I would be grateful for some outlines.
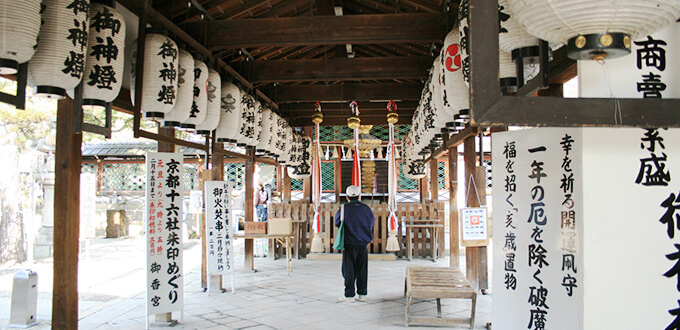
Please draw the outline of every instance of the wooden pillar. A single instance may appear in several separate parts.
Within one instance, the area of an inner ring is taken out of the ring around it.
[[[341,168],[342,164],[341,161],[342,155],[340,154],[339,147],[333,147],[337,150],[336,154],[339,156],[334,160],[334,183],[335,197],[336,203],[340,203],[340,195],[342,192],[342,174]]]
[[[488,288],[488,281],[486,265],[486,247],[466,247],[466,260],[467,278],[475,288],[484,291]],[[478,178],[478,173],[476,164],[475,141],[475,135],[464,139],[465,184],[466,194],[467,196],[466,207],[476,207],[481,206],[474,188],[470,182],[474,178],[475,184],[484,178]],[[480,193],[480,197],[483,191]]]
[[[175,145],[172,143],[158,141],[158,152],[164,152],[175,153]],[[161,314],[156,314],[155,317],[156,322],[168,323],[172,322],[172,313],[163,313]],[[159,124],[158,131],[159,135],[173,137],[175,137],[175,128],[160,127],[160,122]]]
[[[449,223],[450,229],[450,267],[460,268],[459,260],[460,254],[459,221],[458,216],[457,193],[458,186],[457,177],[458,168],[457,167],[458,154],[457,147],[451,147],[448,149],[449,171],[449,181],[450,185],[449,189],[450,195],[449,203],[450,211]]]
[[[220,290],[222,289],[222,276],[213,276],[208,280],[207,267],[207,254],[206,250],[207,244],[207,237],[205,221],[205,213],[202,213],[199,218],[200,220],[200,227],[202,250],[201,284],[203,289],[208,289],[208,286],[212,285],[211,291]],[[210,171],[206,170],[199,185],[200,189],[205,192],[205,180],[213,180],[220,181],[224,180],[224,155],[218,153],[214,153],[212,159],[212,167]],[[223,149],[223,144],[221,143],[216,145],[217,149]],[[208,197],[204,195],[204,204]]]
[[[247,154],[248,158],[245,162],[245,176],[244,180],[245,188],[244,206],[245,216],[245,222],[250,222],[254,220],[254,181],[253,183],[255,167],[255,148],[247,148]],[[251,239],[245,239],[245,256],[244,265],[246,269],[254,270],[254,241]]]
[[[291,201],[291,179],[289,175],[285,166],[280,166],[283,179],[283,189],[282,202],[286,203],[290,203]]]
[[[419,180],[420,204],[426,202],[429,198],[429,187],[428,180],[429,176],[426,174],[423,178]]]
[[[438,159],[433,158],[430,162],[430,177],[429,181],[430,185],[430,199],[433,201],[438,201],[439,197],[438,194],[439,190],[438,185]]]
[[[78,263],[79,241],[79,209],[80,177],[82,157],[81,149],[82,135],[73,133],[74,129],[74,101],[68,98],[58,102],[55,166],[55,187],[54,206],[54,227],[53,288],[52,315],[52,329],[78,329]]]

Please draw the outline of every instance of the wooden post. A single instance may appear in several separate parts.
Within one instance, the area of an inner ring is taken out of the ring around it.
[[[58,102],[55,166],[55,188],[54,205],[59,206],[54,208],[54,237],[52,323],[53,329],[78,329],[78,286],[79,218],[80,177],[82,157],[81,149],[82,135],[73,133],[74,125],[74,101],[68,98]]]
[[[175,153],[175,146],[173,143],[165,142],[158,141],[158,152],[164,152]],[[167,323],[173,322],[172,317],[172,313],[164,313],[162,314],[155,314],[155,318],[156,322],[160,322]],[[175,128],[161,127],[159,122],[158,131],[159,135],[173,137],[175,137]]]
[[[438,201],[439,197],[438,194],[439,190],[438,185],[438,161],[436,158],[432,158],[430,162],[430,199],[433,201]]]
[[[283,189],[282,202],[285,203],[290,203],[291,201],[291,179],[289,175],[288,174],[286,167],[282,166],[280,166],[282,174],[283,180]]]
[[[483,291],[487,289],[488,284],[486,264],[486,260],[481,260],[486,258],[486,247],[466,247],[466,260],[467,278],[475,288]],[[475,184],[483,179],[478,177],[476,162],[475,143],[475,135],[464,139],[465,182],[465,186],[467,198],[466,203],[466,207],[479,207],[480,203],[475,192],[475,188],[471,182],[474,178]]]
[[[342,165],[341,161],[342,155],[340,154],[339,147],[333,147],[336,148],[336,149],[338,156],[334,161],[334,183],[335,197],[336,203],[340,203],[340,195],[342,191],[342,176],[341,165]]]
[[[245,191],[244,202],[245,222],[249,222],[254,221],[254,181],[253,183],[255,167],[255,149],[249,147],[247,150],[247,156],[249,157],[245,162]],[[245,239],[245,254],[244,267],[247,269],[254,270],[254,241],[251,239]]]
[[[429,194],[428,177],[430,177],[426,174],[423,178],[419,180],[420,201],[420,203],[425,203],[425,201],[429,199]]]
[[[459,221],[458,217],[457,194],[458,185],[457,178],[457,166],[458,154],[457,147],[451,147],[448,149],[449,171],[449,179],[450,185],[449,189],[450,193],[449,205],[450,209],[449,225],[450,229],[450,267],[460,268],[459,260],[460,254],[459,245],[460,247],[459,234]]]

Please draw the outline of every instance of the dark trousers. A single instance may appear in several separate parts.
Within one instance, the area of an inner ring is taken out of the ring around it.
[[[342,274],[345,280],[345,297],[351,297],[355,296],[355,282],[356,284],[356,293],[360,295],[367,295],[368,263],[368,252],[366,246],[345,245],[345,250],[343,251],[342,268]]]

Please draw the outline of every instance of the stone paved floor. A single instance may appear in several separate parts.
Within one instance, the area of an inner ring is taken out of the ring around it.
[[[209,295],[200,288],[200,245],[195,241],[189,241],[185,253],[185,313],[174,312],[173,318],[181,322],[173,328],[183,329],[388,329],[404,327],[405,300],[403,294],[405,270],[407,266],[448,266],[448,257],[435,262],[423,259],[369,262],[369,293],[367,302],[340,303],[337,298],[343,293],[343,281],[340,272],[340,261],[293,260],[293,272],[289,277],[286,273],[286,263],[283,259],[255,258],[256,273],[238,267],[234,275],[235,293],[213,293]],[[144,266],[143,239],[139,238],[91,240],[89,247],[81,256],[79,267],[79,328],[84,329],[142,329],[146,326],[144,296]],[[49,261],[0,269],[0,327],[6,327],[9,319],[13,275],[19,268],[31,268],[39,273],[38,326],[32,329],[49,328],[51,316],[52,265]],[[485,329],[486,324],[491,321],[491,294],[478,297],[475,329]],[[442,316],[468,317],[470,306],[468,301],[443,299]],[[411,309],[417,316],[436,316],[436,301],[415,299]],[[231,290],[231,279],[224,277],[224,288]],[[243,254],[236,257],[236,266],[243,266]]]

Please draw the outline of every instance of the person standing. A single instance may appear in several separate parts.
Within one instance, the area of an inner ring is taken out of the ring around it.
[[[268,191],[264,187],[261,181],[258,184],[258,189],[256,193],[256,208],[258,221],[266,222],[268,217],[267,210],[267,205],[269,198]]]
[[[367,245],[372,241],[373,235],[373,228],[375,221],[375,217],[370,207],[360,201],[361,189],[355,185],[350,185],[346,191],[346,196],[349,203],[345,204],[335,215],[335,226],[339,227],[341,220],[341,216],[340,211],[344,209],[344,247],[342,261],[342,274],[345,280],[345,286],[344,295],[338,298],[341,301],[349,302],[355,300],[355,293],[357,301],[365,301],[367,294],[368,266],[368,254]]]

